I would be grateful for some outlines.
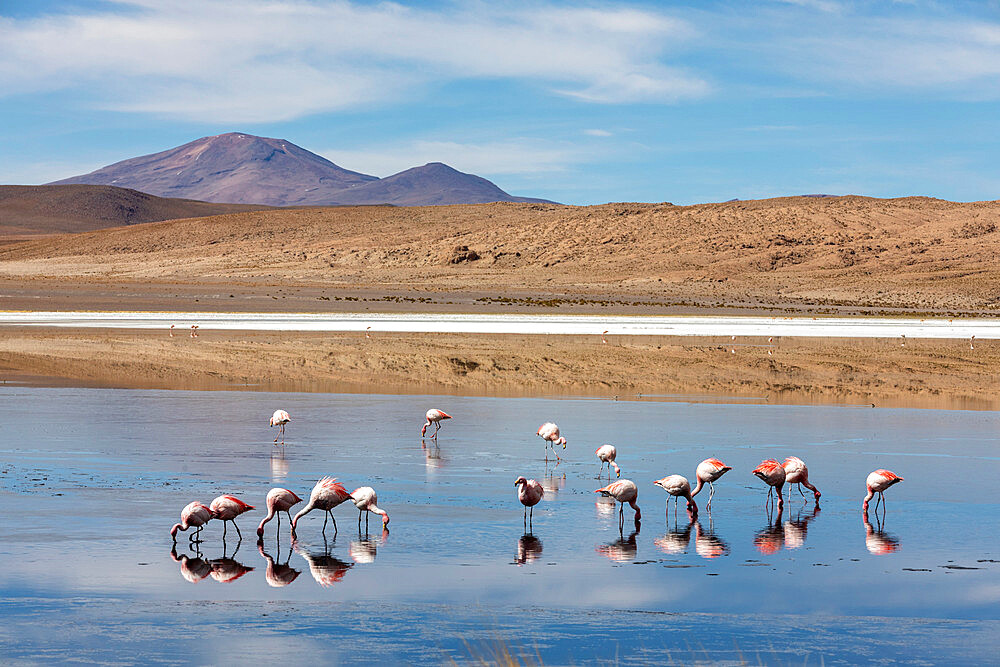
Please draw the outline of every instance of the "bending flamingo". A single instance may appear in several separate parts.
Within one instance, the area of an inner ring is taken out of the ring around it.
[[[773,492],[777,491],[778,505],[779,508],[783,507],[783,503],[782,490],[786,475],[784,469],[780,463],[773,459],[769,459],[762,462],[751,472],[765,482],[769,486],[767,503],[771,501]]]
[[[514,481],[514,486],[518,488],[518,498],[524,507],[524,525],[529,527],[534,506],[544,497],[544,491],[540,483],[533,479],[528,480],[523,476],[521,476]],[[529,516],[528,508],[532,508]]]
[[[785,481],[790,485],[789,494],[791,490],[791,484],[799,484],[798,489],[801,495],[804,495],[801,490],[802,485],[813,491],[815,500],[818,501],[821,496],[820,491],[808,481],[808,468],[802,460],[793,456],[785,459],[783,465],[786,477]]]
[[[559,428],[555,423],[547,422],[540,426],[536,434],[545,441],[545,450],[546,461],[548,461],[547,454],[548,448],[551,447],[553,452],[556,456],[557,460],[562,460],[555,451],[555,445],[561,445],[565,450],[567,441],[564,437],[561,437]]]
[[[389,515],[383,510],[377,507],[377,497],[373,487],[360,487],[350,493],[355,505],[359,510],[359,534],[360,530],[361,515],[365,514],[366,531],[368,527],[368,513],[375,513],[382,516],[383,526],[386,527],[389,522]]]
[[[426,422],[423,426],[421,433],[422,437],[425,436],[427,428],[433,424],[435,425],[435,430],[431,438],[436,439],[438,431],[440,430],[440,421],[450,419],[453,417],[438,409],[430,409],[425,413]]]
[[[275,438],[274,442],[278,443],[279,436],[281,440],[281,444],[284,444],[284,438],[285,426],[290,420],[290,414],[284,410],[279,409],[274,412],[270,420],[269,427],[279,426],[279,432],[278,437]]]
[[[884,497],[884,491],[895,484],[904,481],[904,478],[900,477],[893,472],[885,469],[879,469],[870,473],[866,480],[867,494],[863,502],[863,511],[867,513],[870,499],[877,493],[880,496],[876,503],[876,512],[880,501],[884,511],[885,506]]]
[[[324,521],[323,532],[325,532],[327,521],[332,519],[336,533],[337,530],[336,522],[331,510],[352,497],[343,485],[336,481],[336,478],[324,477],[317,482],[311,492],[309,503],[301,510],[295,516],[291,521],[291,532],[294,537],[298,521],[305,515],[314,509],[318,509],[327,513]]]
[[[595,490],[595,493],[601,493],[603,496],[612,498],[621,504],[620,509],[620,529],[624,523],[623,509],[626,502],[635,510],[635,520],[639,521],[641,517],[641,513],[640,509],[636,503],[638,493],[637,486],[631,480],[625,479],[620,479],[604,487]]]
[[[710,494],[707,507],[710,511],[713,495],[714,497],[714,481],[716,481],[733,468],[726,465],[717,458],[708,458],[699,463],[696,469],[696,485],[691,494],[692,498],[698,494],[702,489],[705,483],[708,483],[710,487]]]
[[[676,516],[677,499],[684,496],[687,500],[687,509],[696,517],[698,509],[693,497],[689,481],[683,476],[674,474],[652,482],[656,485],[659,486],[669,494],[674,497],[675,503],[675,514]]]
[[[211,509],[201,503],[195,501],[190,503],[184,507],[180,514],[181,522],[173,526],[170,531],[174,544],[176,544],[176,535],[179,530],[187,531],[190,527],[198,529],[189,536],[189,541],[194,542],[199,542],[198,537],[205,524],[213,518],[213,514]]]
[[[608,444],[604,444],[595,451],[595,453],[600,461],[602,461],[601,472],[603,474],[604,465],[607,463],[610,477],[611,467],[614,467],[616,473],[616,477],[620,478],[620,467],[615,463],[617,451],[614,445]]]
[[[228,522],[232,521],[240,539],[242,539],[242,535],[235,521],[236,516],[256,508],[231,495],[221,495],[212,501],[210,508],[213,518],[224,521],[224,532],[223,539],[225,540],[227,526]]]
[[[262,520],[257,529],[257,534],[259,538],[263,538],[264,526],[273,518],[278,516],[278,527],[280,530],[280,517],[276,513],[284,511],[291,521],[289,510],[296,504],[302,501],[295,493],[287,489],[277,487],[271,489],[266,496],[266,504],[268,513]]]

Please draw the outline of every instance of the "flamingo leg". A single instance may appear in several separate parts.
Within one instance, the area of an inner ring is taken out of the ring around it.
[[[224,521],[224,530],[223,539],[225,543],[227,533],[228,521]]]
[[[338,531],[337,525],[335,519],[335,518],[332,513],[332,510],[328,510],[329,515],[334,527],[335,532],[335,536]]]
[[[328,521],[329,516],[329,512],[326,512],[324,516],[324,523],[323,528],[321,532],[325,533],[325,531]]]
[[[797,483],[797,486],[800,494],[804,499],[805,495],[802,490],[802,485],[801,483]]]
[[[239,539],[241,540],[242,538],[242,536],[238,526],[235,522],[236,521],[233,521],[234,527],[236,530],[238,534]]]
[[[525,505],[524,510],[523,524],[526,530],[527,524],[527,505],[526,507]]]
[[[710,508],[712,503],[712,499],[714,495],[714,483],[710,481],[709,483],[710,489],[710,493],[709,500],[707,506],[709,508]]]
[[[533,527],[532,521],[533,519],[533,508],[532,506],[529,512],[529,529],[530,531]]]

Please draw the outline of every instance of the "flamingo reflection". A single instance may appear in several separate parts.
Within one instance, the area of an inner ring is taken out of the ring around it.
[[[615,562],[630,562],[635,559],[637,552],[637,543],[636,538],[639,531],[637,529],[632,532],[628,538],[621,538],[610,543],[595,546],[595,551],[600,554]]]
[[[899,539],[885,532],[884,531],[884,514],[881,518],[877,512],[875,513],[876,523],[874,528],[870,522],[867,514],[863,513],[863,521],[866,532],[866,547],[870,553],[877,555],[883,555],[893,553],[899,550],[900,546]]]
[[[276,563],[269,553],[264,550],[263,542],[257,542],[258,550],[260,554],[267,562],[265,574],[265,578],[269,586],[274,587],[282,587],[292,583],[302,572],[293,568],[288,564],[292,551],[290,547],[284,564]],[[279,548],[279,557],[280,555],[280,545]]]
[[[557,495],[559,491],[565,488],[566,484],[566,472],[557,475],[554,471],[550,472],[546,466],[545,474],[541,480],[541,484],[544,491],[544,501],[552,501]]]
[[[787,549],[795,549],[799,548],[804,544],[808,528],[808,524],[816,518],[820,511],[818,502],[813,505],[812,512],[804,516],[801,511],[795,513],[795,518],[789,517],[789,521],[785,522],[784,526],[784,547]]]
[[[425,455],[425,463],[426,471],[430,477],[441,465],[443,461],[440,448],[436,439],[431,440],[429,445],[426,440],[421,439],[421,447]]]
[[[198,551],[194,557],[183,553],[178,556],[175,545],[171,550],[171,558],[176,562],[180,563],[180,571],[183,578],[192,584],[197,583],[209,576],[212,572],[212,565],[204,559]]]
[[[288,477],[289,471],[289,465],[285,456],[285,449],[281,448],[272,450],[270,458],[271,481],[276,484],[282,482]]]
[[[700,521],[696,521],[694,526],[695,534],[695,550],[698,555],[706,559],[710,559],[728,555],[730,550],[728,544],[714,533],[710,519],[710,525],[707,531],[702,528]]]
[[[677,525],[676,514],[673,528],[669,528],[666,534],[654,540],[654,545],[662,552],[669,555],[683,554],[687,551],[690,540],[692,529],[694,525],[694,515],[689,510],[688,515],[689,523],[682,528]]]
[[[784,527],[781,520],[782,519],[783,507],[779,503],[776,517],[771,521],[771,512],[768,513],[768,522],[766,526],[755,534],[754,540],[754,544],[758,551],[766,555],[771,555],[777,552],[782,548],[784,541]]]
[[[517,549],[517,554],[515,558],[515,564],[520,565],[534,562],[539,559],[542,553],[543,547],[541,540],[537,537],[529,533],[527,533],[518,538]]]
[[[324,550],[320,552],[312,552],[299,548],[297,544],[293,543],[296,552],[306,560],[311,574],[316,582],[323,587],[330,587],[342,580],[346,573],[353,565],[339,559],[332,555],[330,545],[324,541]]]
[[[230,557],[223,557],[210,561],[211,567],[211,577],[216,581],[220,583],[230,583],[240,578],[249,572],[253,571],[255,568],[247,566]]]
[[[380,538],[370,537],[361,537],[357,540],[351,540],[349,547],[349,552],[350,556],[355,563],[362,564],[369,564],[375,561],[378,546],[384,545],[389,533],[384,526]]]

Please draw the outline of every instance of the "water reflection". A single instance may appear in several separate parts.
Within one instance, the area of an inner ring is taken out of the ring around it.
[[[285,455],[285,450],[282,448],[277,448],[277,451],[272,451],[270,458],[270,463],[271,479],[272,483],[278,483],[282,482],[288,477],[289,471],[289,465]]]
[[[780,550],[784,543],[784,526],[782,522],[783,507],[779,504],[776,516],[772,522],[773,511],[768,511],[768,522],[766,526],[755,534],[753,542],[758,551],[763,554],[768,555],[774,554]]]
[[[613,518],[616,513],[617,505],[614,501],[606,497],[602,497],[595,502],[595,508],[599,518]]]
[[[224,557],[210,560],[211,568],[211,577],[216,581],[220,583],[230,583],[240,578],[249,572],[253,571],[255,568],[247,566],[230,557]]]
[[[805,541],[808,528],[808,524],[816,518],[821,510],[817,501],[813,506],[811,513],[807,514],[802,514],[802,509],[807,503],[802,505],[795,513],[793,519],[790,512],[789,520],[784,525],[784,545],[786,549],[796,549],[801,547]]]
[[[375,561],[378,546],[384,545],[389,534],[387,529],[383,526],[383,530],[379,538],[365,536],[350,542],[349,549],[350,556],[355,563],[362,564],[369,564]]]
[[[546,464],[545,474],[540,482],[544,491],[543,501],[550,501],[556,498],[558,494],[566,485],[566,473],[557,474],[555,471],[558,466],[558,463],[550,470]]]
[[[710,559],[728,555],[730,550],[728,544],[714,533],[711,521],[711,515],[709,515],[709,528],[707,531],[703,529],[700,521],[695,521],[695,549],[697,554],[703,558]]]
[[[316,582],[323,587],[330,587],[342,580],[346,573],[353,565],[337,558],[331,554],[331,546],[325,542],[323,552],[309,551],[295,546],[296,552],[308,562],[310,572]]]
[[[176,544],[171,551],[171,558],[176,562],[180,563],[180,571],[183,578],[192,584],[197,583],[209,576],[212,572],[212,565],[202,557],[200,551],[193,557],[183,553],[178,555],[176,549]]]
[[[527,533],[518,538],[517,549],[517,554],[515,558],[515,563],[521,565],[534,562],[539,559],[542,553],[543,547],[541,540],[537,537],[529,533]]]
[[[440,448],[436,439],[430,441],[430,443],[422,439],[421,442],[421,447],[425,455],[425,465],[426,471],[429,477],[433,475],[441,466],[443,462]]]
[[[880,517],[876,511],[875,516],[876,523],[874,527],[870,522],[867,514],[863,513],[863,521],[866,532],[866,547],[870,553],[877,555],[883,555],[896,552],[900,547],[899,539],[892,535],[884,531],[884,514]]]
[[[595,551],[600,554],[615,562],[630,562],[635,559],[637,552],[637,542],[638,528],[627,538],[621,538],[613,542],[596,546]]]
[[[267,562],[265,574],[265,578],[268,584],[272,587],[281,587],[286,586],[294,581],[302,572],[293,568],[288,563],[293,552],[291,547],[288,548],[288,552],[284,564],[276,563],[270,554],[266,552],[262,541],[259,541],[257,546],[260,554]],[[280,557],[280,545],[276,546]]]
[[[683,554],[687,551],[694,525],[693,515],[688,511],[689,523],[682,528],[677,525],[676,514],[675,516],[674,527],[669,529],[667,533],[660,537],[654,540],[654,545],[662,552],[669,555]]]

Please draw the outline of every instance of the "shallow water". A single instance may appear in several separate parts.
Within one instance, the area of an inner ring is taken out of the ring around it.
[[[327,394],[282,394],[5,387],[0,389],[5,430],[0,461],[0,511],[5,516],[0,555],[0,644],[7,660],[81,659],[87,661],[239,662],[272,658],[294,663],[322,659],[342,663],[463,660],[491,656],[499,644],[549,664],[599,662],[835,664],[868,661],[965,664],[989,661],[1000,646],[999,413],[894,409]],[[349,488],[372,485],[392,520],[384,533],[376,515],[359,534],[357,510],[346,504],[335,510],[338,532],[317,511],[303,519],[293,544],[286,521],[268,523],[262,547],[254,535],[269,487],[286,486],[306,498],[317,477],[335,475]],[[174,552],[168,532],[184,504],[230,492],[259,507],[238,520],[244,539],[212,521],[195,547],[182,532]],[[651,480],[676,472],[692,478],[697,463],[711,454],[735,468],[718,482],[711,512],[702,493],[695,521],[682,508],[665,513],[666,496]],[[823,496],[818,508],[793,490],[781,513],[765,509],[766,487],[749,473],[764,458],[802,457]],[[599,465],[592,451],[603,442],[615,443],[623,476],[638,483],[642,522],[637,528],[627,507],[621,533],[617,509],[595,495]],[[884,466],[906,478],[886,493],[887,507],[864,524],[860,507],[866,474]],[[547,491],[527,537],[512,481],[520,474],[540,480]],[[545,463],[535,428],[548,419],[559,423],[569,442],[561,463]],[[423,411],[439,406],[456,418],[444,424],[437,444],[419,439]],[[278,406],[292,413],[284,447],[274,447],[267,419]]]

